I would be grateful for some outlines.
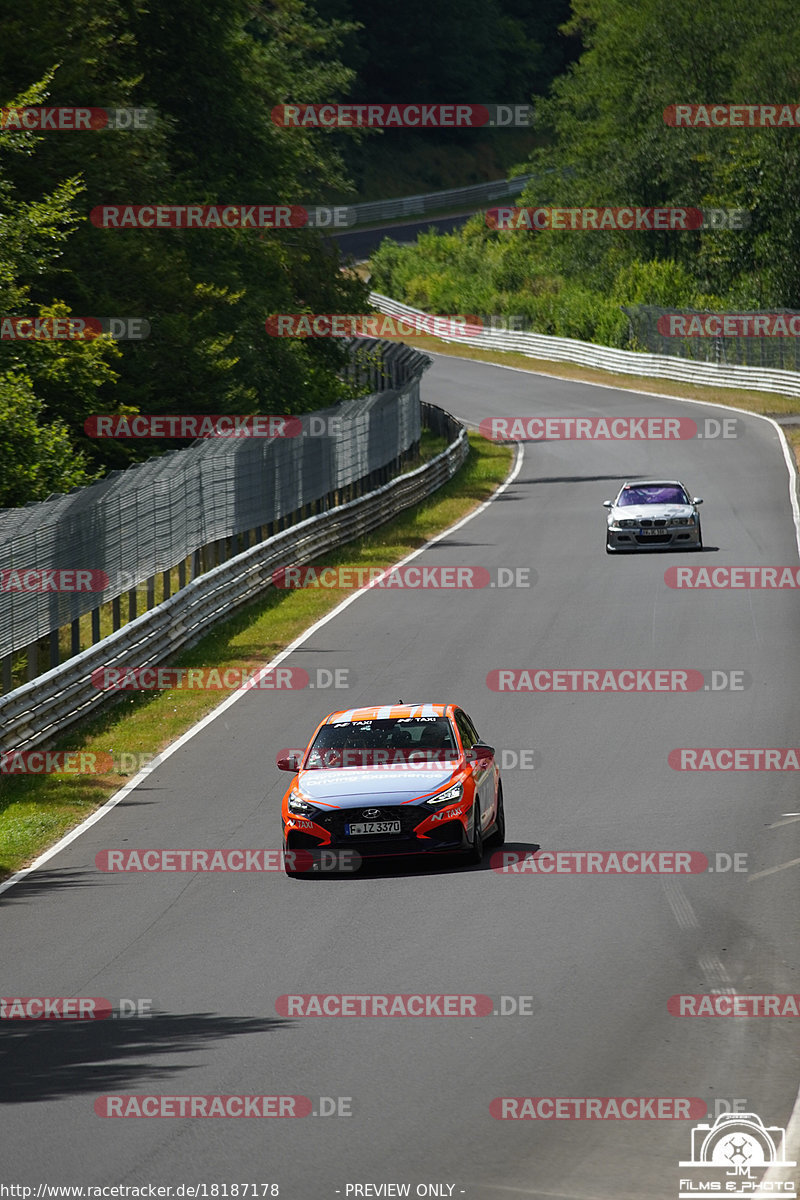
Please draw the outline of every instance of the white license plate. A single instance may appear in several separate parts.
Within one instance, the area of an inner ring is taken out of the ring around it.
[[[661,536],[669,533],[669,529],[665,528],[640,529],[640,536]]]
[[[401,833],[401,822],[398,820],[390,821],[377,821],[354,823],[345,826],[345,830],[346,834],[353,836],[374,834]]]

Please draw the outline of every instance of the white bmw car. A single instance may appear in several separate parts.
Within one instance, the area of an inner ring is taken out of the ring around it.
[[[606,552],[613,553],[638,550],[644,548],[686,548],[703,549],[701,523],[697,505],[704,503],[700,497],[691,498],[681,483],[676,480],[641,480],[624,483],[615,500],[606,500],[602,503],[609,510],[607,521]]]

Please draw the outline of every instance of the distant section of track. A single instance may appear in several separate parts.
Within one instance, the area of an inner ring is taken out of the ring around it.
[[[427,231],[432,227],[440,233],[449,233],[462,226],[474,213],[464,213],[459,215],[446,217],[432,217],[414,222],[394,222],[376,229],[358,230],[330,235],[331,240],[337,244],[344,255],[352,255],[358,260],[366,259],[378,248],[384,239],[389,238],[402,244],[415,242],[419,234]]]

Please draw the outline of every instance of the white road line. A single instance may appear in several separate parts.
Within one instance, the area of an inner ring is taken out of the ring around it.
[[[102,806],[41,855],[30,865],[16,872],[0,885],[0,895],[38,869],[68,846],[124,799],[162,763],[252,689],[252,681],[249,687],[239,688],[159,754],[158,758],[143,768]],[[352,594],[307,629],[259,671],[254,680],[259,680],[303,644],[320,629],[392,571],[415,559],[429,548],[458,530],[480,514],[515,481],[520,471],[524,457],[523,447],[518,445],[515,461],[507,478],[489,498],[457,522],[427,541],[424,545],[389,567],[376,579]]]
[[[776,873],[792,867],[800,865],[800,858],[748,875],[747,883],[751,883],[754,881]]]

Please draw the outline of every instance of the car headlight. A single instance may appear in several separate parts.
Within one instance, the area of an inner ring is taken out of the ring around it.
[[[463,795],[463,785],[459,783],[450,787],[446,790],[435,795],[427,799],[425,803],[429,805],[439,805],[445,803],[450,803],[459,801]]]
[[[695,522],[693,517],[679,517],[677,518],[672,518],[671,523],[674,526],[686,526],[691,525]]]
[[[314,806],[310,804],[304,794],[295,787],[290,793],[287,806],[290,813],[300,816],[310,816],[317,811]]]
[[[637,526],[638,522],[632,519],[621,519],[616,522],[617,527],[622,528],[633,528]]]

